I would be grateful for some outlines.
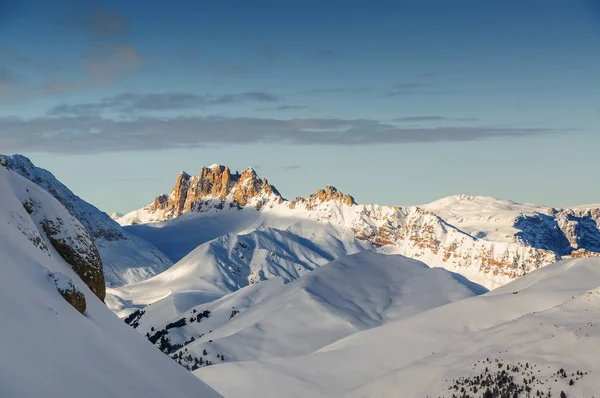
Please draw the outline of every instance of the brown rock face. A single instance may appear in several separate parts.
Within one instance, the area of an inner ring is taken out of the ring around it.
[[[178,175],[175,186],[170,195],[160,195],[150,207],[150,211],[160,211],[170,218],[176,217],[182,214],[200,207],[203,200],[220,199],[222,204],[226,199],[230,199],[238,207],[247,205],[253,198],[276,196],[279,200],[283,200],[277,190],[269,184],[266,179],[260,179],[254,170],[250,168],[245,170],[241,173],[232,174],[228,166],[215,165],[210,167],[202,167],[198,176],[191,176],[183,171]]]
[[[100,256],[91,236],[82,228],[75,234],[71,235],[65,232],[63,221],[59,218],[55,220],[45,219],[42,223],[43,230],[52,245],[65,261],[71,265],[73,269],[82,280],[101,301],[104,301],[106,293],[105,281],[103,271],[103,265]]]
[[[356,205],[354,198],[350,195],[344,194],[336,189],[335,187],[329,185],[324,189],[319,189],[316,193],[311,195],[307,199],[297,197],[295,201],[290,204],[290,208],[293,208],[297,205],[304,205],[307,209],[312,210],[321,203],[333,201],[337,201],[350,206]]]

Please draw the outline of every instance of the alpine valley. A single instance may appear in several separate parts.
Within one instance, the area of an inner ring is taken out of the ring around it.
[[[154,199],[149,205],[121,216],[110,216],[75,195],[53,175],[21,155],[0,156],[1,233],[0,252],[5,262],[1,284],[2,350],[11,360],[0,362],[0,396],[75,396],[64,385],[78,385],[76,396],[321,397],[600,397],[600,364],[600,208],[593,206],[565,209],[459,194],[420,206],[362,204],[330,185],[305,198],[286,199],[276,188],[250,168],[237,173],[222,165],[202,166],[197,176],[181,172],[172,191]],[[29,366],[37,383],[25,382],[18,377]],[[35,333],[39,324],[44,325],[45,334]]]

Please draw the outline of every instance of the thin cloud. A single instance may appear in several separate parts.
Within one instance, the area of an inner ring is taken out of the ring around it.
[[[399,83],[394,85],[389,91],[384,94],[385,97],[407,96],[418,95],[428,95],[447,94],[448,92],[441,91],[436,88],[430,84],[417,82],[409,82],[407,83]]]
[[[295,170],[301,168],[301,165],[287,165],[289,166],[284,166],[283,169],[288,170]]]
[[[309,106],[293,105],[282,105],[284,106],[279,106],[271,109],[279,111],[294,110],[304,110],[309,109]]]
[[[235,94],[213,95],[209,94],[201,95],[189,93],[162,93],[146,94],[124,93],[111,97],[104,98],[100,102],[69,105],[65,104],[59,105],[49,110],[48,114],[53,116],[72,115],[92,115],[108,111],[120,113],[124,112],[128,113],[135,112],[181,110],[199,108],[214,105],[221,105],[246,102],[258,102],[267,103],[279,101],[279,97],[272,93],[256,91]]]
[[[409,117],[404,117],[392,119],[396,122],[427,122],[448,121],[472,122],[477,122],[480,120],[476,118],[455,118],[439,116],[407,116]]]
[[[360,145],[475,141],[499,138],[518,138],[551,134],[560,131],[538,128],[516,128],[459,126],[427,128],[404,128],[368,119],[340,119],[310,118],[285,120],[268,118],[184,117],[162,118],[145,116],[130,120],[116,120],[93,116],[67,116],[26,119],[11,117],[0,118],[0,147],[7,151],[78,153],[94,153],[124,151],[154,151],[172,148],[181,148],[233,144],[276,143],[287,145]]]

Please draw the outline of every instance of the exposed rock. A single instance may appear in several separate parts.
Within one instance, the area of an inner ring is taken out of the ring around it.
[[[92,239],[87,232],[81,226],[79,230],[69,230],[66,226],[62,219],[58,218],[54,220],[44,219],[41,224],[43,231],[54,248],[73,269],[82,280],[100,300],[104,301],[106,290],[102,262]]]
[[[58,291],[68,303],[72,305],[76,310],[83,314],[85,311],[87,306],[85,297],[84,293],[79,290],[74,284],[71,278],[61,273],[51,273],[50,277],[51,276]]]
[[[202,167],[198,176],[191,176],[183,171],[179,174],[171,194],[158,196],[154,202],[145,209],[152,213],[162,214],[160,218],[167,219],[173,218],[190,211],[202,211],[207,203],[217,208],[223,208],[226,201],[230,201],[230,207],[242,208],[252,202],[258,209],[263,204],[261,199],[271,199],[277,201],[283,200],[277,190],[264,179],[260,179],[252,168],[248,168],[241,173],[232,174],[227,166],[214,165],[209,167]]]

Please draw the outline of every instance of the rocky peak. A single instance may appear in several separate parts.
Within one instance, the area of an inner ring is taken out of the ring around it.
[[[298,197],[291,205],[290,207],[294,207],[298,204],[305,205],[308,210],[313,209],[317,206],[322,203],[329,202],[333,201],[342,203],[348,206],[356,205],[354,198],[350,195],[344,194],[336,189],[334,186],[329,185],[324,189],[319,189],[316,193],[312,194],[306,199]]]
[[[222,203],[228,199],[239,206],[245,206],[254,198],[267,198],[271,196],[281,197],[278,191],[268,183],[267,179],[261,179],[251,167],[241,173],[237,172],[233,174],[228,166],[218,165],[214,165],[207,167],[201,167],[198,176],[192,176],[182,171],[178,176],[174,187],[170,195],[160,195],[150,207],[151,211],[163,211],[169,218],[178,216],[193,209],[197,204],[199,200],[219,199]]]

